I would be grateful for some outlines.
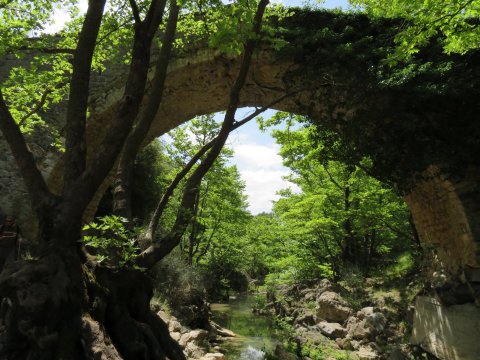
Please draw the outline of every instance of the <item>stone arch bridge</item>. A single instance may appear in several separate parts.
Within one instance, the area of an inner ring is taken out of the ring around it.
[[[306,22],[302,19],[291,20],[289,26],[307,29],[311,33],[320,34],[322,29],[329,27],[334,36],[309,41],[306,33],[286,39],[290,44],[280,51],[266,45],[256,51],[246,84],[241,94],[241,106],[267,107],[284,94],[294,93],[271,107],[280,110],[309,116],[314,122],[327,124],[350,137],[360,147],[368,140],[379,147],[373,152],[392,174],[415,159],[422,158],[421,166],[410,170],[409,186],[405,198],[411,210],[421,241],[435,247],[442,263],[453,272],[466,271],[466,278],[472,281],[480,281],[480,176],[478,161],[472,160],[472,149],[476,149],[478,132],[462,132],[462,127],[449,126],[457,122],[471,122],[470,112],[464,113],[469,104],[459,100],[458,94],[440,96],[440,102],[421,96],[415,86],[391,88],[380,86],[372,80],[372,68],[379,60],[372,49],[391,35],[388,28],[370,23],[366,18],[349,19],[342,15],[322,14]],[[162,104],[148,135],[147,142],[197,115],[221,111],[226,108],[229,90],[235,78],[239,63],[238,57],[221,54],[210,49],[203,48],[177,55],[170,66]],[[126,69],[124,65],[110,64],[103,74],[94,74],[91,86],[91,115],[88,131],[89,148],[94,152],[108,129],[110,114],[114,111],[122,94]],[[3,139],[0,138],[0,158],[2,169],[8,169],[8,174],[0,173],[1,195],[1,210],[5,212],[18,211],[28,214],[28,201],[15,173],[15,166]],[[62,162],[57,153],[40,153],[39,159],[52,189],[58,189],[60,185]],[[464,161],[455,177],[444,171],[445,165],[455,162],[459,157]],[[440,153],[437,158],[427,155],[428,145],[440,137],[445,147],[433,147],[432,153]],[[18,60],[6,58],[0,61],[0,70],[10,67]],[[59,119],[65,114],[60,107],[45,115]],[[478,88],[472,87],[466,98],[477,92]],[[422,124],[407,128],[405,124]],[[422,137],[426,137],[424,142],[415,142]],[[450,107],[441,107],[448,102]],[[340,22],[335,16],[343,17]]]

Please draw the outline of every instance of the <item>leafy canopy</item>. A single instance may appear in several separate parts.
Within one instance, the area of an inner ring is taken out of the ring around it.
[[[351,3],[365,9],[370,14],[374,16],[397,18],[401,18],[405,20],[400,25],[400,31],[395,40],[398,46],[391,59],[394,61],[408,58],[420,50],[424,46],[429,44],[432,39],[437,36],[446,53],[457,53],[464,54],[470,50],[477,49],[480,43],[480,32],[478,19],[480,15],[480,1],[476,0],[378,0],[350,0]]]

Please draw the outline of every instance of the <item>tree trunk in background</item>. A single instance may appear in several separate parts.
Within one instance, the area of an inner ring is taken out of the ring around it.
[[[344,244],[343,255],[342,255],[344,262],[347,262],[351,264],[357,265],[358,261],[357,246],[355,236],[353,230],[352,221],[350,217],[349,211],[351,206],[350,197],[350,188],[348,184],[344,188],[344,209],[346,216],[346,218],[343,223],[344,237]]]

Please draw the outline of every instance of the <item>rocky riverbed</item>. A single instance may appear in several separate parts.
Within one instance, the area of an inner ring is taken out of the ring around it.
[[[319,359],[398,360],[410,358],[411,352],[405,342],[405,330],[408,314],[401,310],[400,299],[392,299],[392,293],[382,297],[365,297],[363,301],[351,301],[348,290],[323,278],[315,284],[278,287],[275,291],[267,293],[267,302],[265,306],[256,310],[257,313],[269,316],[276,316],[282,319],[287,329],[290,333],[290,343],[303,360]]]
[[[209,323],[209,329],[192,329],[181,324],[179,320],[175,316],[167,314],[164,310],[160,310],[157,314],[167,325],[171,336],[183,349],[188,360],[227,360],[220,345],[227,338],[232,338],[237,335],[231,331],[220,326],[211,320]]]

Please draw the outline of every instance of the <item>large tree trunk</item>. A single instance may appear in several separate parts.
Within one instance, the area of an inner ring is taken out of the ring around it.
[[[0,275],[0,290],[9,297],[2,300],[2,327],[0,347],[0,358],[16,359],[147,359],[185,359],[180,347],[169,335],[167,327],[163,321],[150,310],[150,300],[152,296],[152,284],[144,273],[134,270],[116,270],[101,268],[92,269],[81,265],[78,257],[55,254],[35,261],[24,261],[8,264],[5,271]]]
[[[63,193],[58,197],[51,194],[0,92],[0,127],[13,152],[32,199],[34,208],[42,224],[41,233],[47,244],[40,259],[8,264],[0,275],[1,325],[0,357],[8,359],[165,359],[165,354],[171,359],[184,359],[182,351],[169,336],[165,324],[150,311],[151,286],[142,273],[126,270],[120,274],[112,270],[88,268],[79,248],[83,211],[110,170],[137,115],[143,98],[149,65],[151,44],[162,18],[166,0],[153,0],[143,20],[141,20],[135,2],[131,2],[136,22],[131,65],[122,103],[105,140],[88,166],[85,162],[85,113],[89,82],[85,72],[89,72],[91,59],[103,8],[102,1],[91,0],[75,52],[67,127],[67,153],[68,165],[65,169]],[[122,324],[110,315],[121,313]],[[132,337],[123,337],[127,328],[131,331]],[[124,284],[125,276],[135,279]]]

